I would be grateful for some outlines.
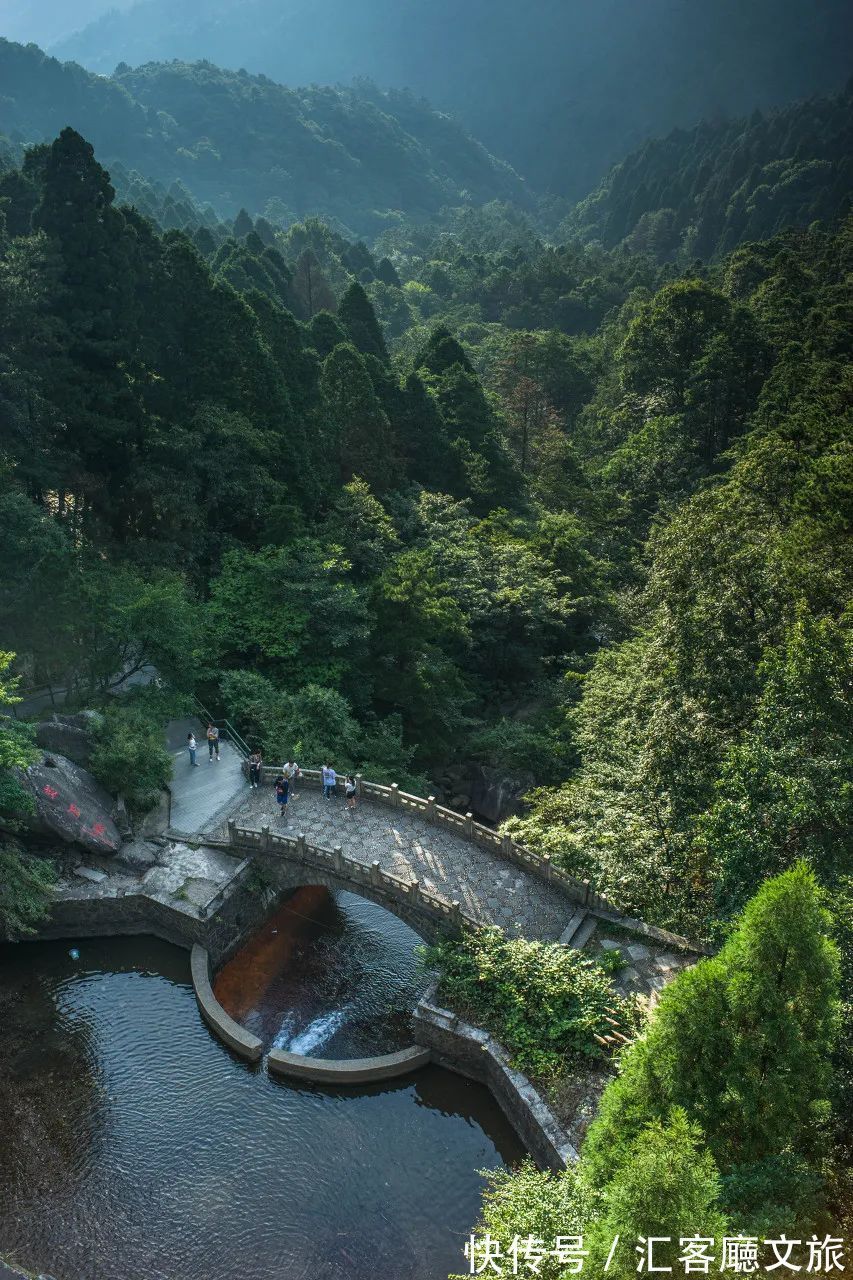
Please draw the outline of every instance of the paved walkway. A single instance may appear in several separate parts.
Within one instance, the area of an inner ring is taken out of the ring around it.
[[[369,863],[377,859],[383,868],[403,878],[419,880],[423,888],[460,903],[465,911],[480,922],[500,925],[509,936],[522,935],[529,938],[557,940],[576,908],[564,894],[483,848],[411,814],[366,801],[351,814],[342,800],[323,800],[319,791],[302,785],[289,806],[287,833],[304,833],[309,842],[328,848],[340,845],[345,855]],[[281,829],[271,786],[249,793],[231,814],[242,824],[258,827],[268,822],[272,829]],[[228,837],[225,822],[217,834]]]
[[[167,745],[174,758],[171,784],[170,831],[185,837],[206,831],[213,822],[233,808],[236,796],[248,787],[241,769],[242,757],[228,741],[221,741],[219,762],[210,763],[205,731],[196,718],[171,721],[167,729]],[[194,732],[198,741],[197,768],[191,766],[186,745],[187,733]]]

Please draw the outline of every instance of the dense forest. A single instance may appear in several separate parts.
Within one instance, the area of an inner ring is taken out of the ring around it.
[[[26,683],[66,683],[83,695],[104,693],[119,670],[152,662],[172,690],[196,692],[228,713],[271,760],[293,753],[447,795],[447,774],[477,767],[519,781],[527,801],[505,828],[633,913],[722,949],[678,980],[607,1094],[576,1175],[549,1180],[529,1169],[493,1184],[485,1221],[498,1235],[528,1215],[562,1227],[595,1220],[593,1252],[663,1185],[654,1211],[683,1210],[685,1231],[823,1229],[849,1192],[850,1041],[837,1042],[839,957],[849,992],[851,928],[853,468],[850,381],[853,221],[847,211],[850,93],[737,124],[702,127],[641,149],[549,237],[518,180],[444,119],[404,94],[291,90],[205,65],[125,68],[104,82],[11,45],[1,46],[20,76],[0,110],[9,138],[0,182],[0,636]],[[316,189],[276,173],[274,156],[333,154]],[[203,148],[239,147],[249,179],[226,190],[219,183]],[[302,114],[298,132],[272,143],[266,95]],[[33,147],[76,96],[98,147],[71,126]],[[25,869],[29,854],[2,854]]]
[[[689,131],[678,130],[664,138],[652,140],[613,168],[597,190],[575,207],[561,228],[565,235],[600,241],[609,248],[623,241],[631,248],[665,258],[677,255],[686,262],[720,256],[745,239],[765,239],[790,226],[838,218],[848,210],[853,182],[853,82],[842,95],[789,106],[764,116],[759,110],[744,120],[704,123]]]
[[[382,92],[365,80],[353,88],[286,88],[262,76],[225,71],[208,63],[146,65],[133,70],[123,64],[110,79],[95,75],[72,63],[61,64],[31,45],[25,47],[0,39],[0,131],[13,143],[31,143],[51,138],[69,122],[89,139],[108,163],[116,161],[166,185],[182,181],[202,203],[210,202],[220,214],[234,217],[242,205],[284,223],[313,212],[339,219],[356,233],[375,233],[400,212],[425,216],[447,205],[501,199],[529,204],[523,181],[506,165],[493,157],[455,122],[404,91]]]
[[[33,15],[20,38],[36,39],[57,55],[109,76],[118,64],[205,58],[224,67],[262,73],[289,84],[348,83],[356,76],[371,75],[381,86],[407,87],[454,114],[496,154],[506,159],[538,189],[577,199],[587,194],[613,163],[652,136],[723,114],[735,116],[813,93],[838,90],[849,75],[849,11],[843,0],[775,0],[714,0],[537,0],[522,6],[514,0],[435,0],[430,4],[382,0],[249,0],[236,8],[226,0],[143,0],[132,7],[103,0],[98,21],[66,40],[67,20]]]

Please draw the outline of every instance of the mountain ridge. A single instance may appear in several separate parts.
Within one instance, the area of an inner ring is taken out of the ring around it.
[[[205,61],[146,64],[139,68],[120,67],[113,77],[98,76],[73,63],[61,63],[38,49],[0,39],[0,75],[5,91],[0,103],[0,130],[18,144],[45,141],[69,124],[89,139],[107,164],[119,161],[166,185],[180,181],[201,203],[209,202],[219,216],[232,217],[242,206],[286,221],[316,213],[338,221],[359,235],[375,232],[398,215],[426,216],[446,205],[506,198],[523,206],[531,202],[524,180],[449,117],[404,91],[382,91],[366,80],[350,88],[287,88],[266,77],[228,71]]]

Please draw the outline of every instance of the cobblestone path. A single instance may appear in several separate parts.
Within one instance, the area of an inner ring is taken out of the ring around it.
[[[557,940],[576,908],[563,893],[488,851],[418,817],[366,801],[353,812],[347,811],[343,799],[324,800],[318,791],[302,785],[290,803],[287,824],[280,823],[271,787],[250,792],[247,787],[242,803],[235,806],[230,815],[243,825],[259,827],[266,823],[291,835],[303,833],[310,843],[329,848],[340,845],[345,855],[366,862],[378,860],[382,868],[403,878],[418,879],[423,887],[450,900],[458,900],[465,911],[480,922],[500,925],[507,934],[546,940]],[[227,825],[220,823],[215,834],[227,839]]]

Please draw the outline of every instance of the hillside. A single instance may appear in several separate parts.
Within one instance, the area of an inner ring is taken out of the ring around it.
[[[647,139],[715,116],[743,114],[817,92],[837,91],[849,74],[849,6],[841,0],[750,0],[749,5],[729,0],[533,0],[523,6],[512,0],[434,0],[431,4],[379,0],[246,0],[238,6],[229,0],[142,0],[126,13],[104,0],[104,16],[52,51],[109,75],[121,60],[136,65],[154,60],[207,58],[218,65],[263,73],[287,84],[336,83],[366,74],[385,86],[408,87],[443,108],[455,112],[476,137],[516,167],[535,187],[575,199],[585,196],[615,162]]]
[[[35,48],[0,40],[0,133],[19,143],[43,141],[69,124],[90,138],[106,164],[118,162],[168,186],[178,180],[201,202],[209,202],[220,216],[233,216],[241,207],[279,219],[319,213],[340,221],[359,235],[377,231],[395,213],[425,216],[448,204],[505,199],[527,202],[524,183],[448,117],[404,92],[383,93],[365,81],[353,88],[285,88],[262,76],[226,71],[206,63],[171,63],[119,69],[114,77],[99,77],[72,63],[62,64]]]
[[[650,141],[613,168],[597,189],[573,210],[560,229],[566,234],[613,247],[624,241],[630,249],[650,252],[660,259],[681,255],[686,260],[720,256],[746,240],[766,239],[788,226],[806,226],[816,220],[832,221],[847,211],[853,183],[853,81],[840,95],[797,103],[766,115],[756,112],[747,119],[701,124],[691,131],[676,130],[664,138]]]

